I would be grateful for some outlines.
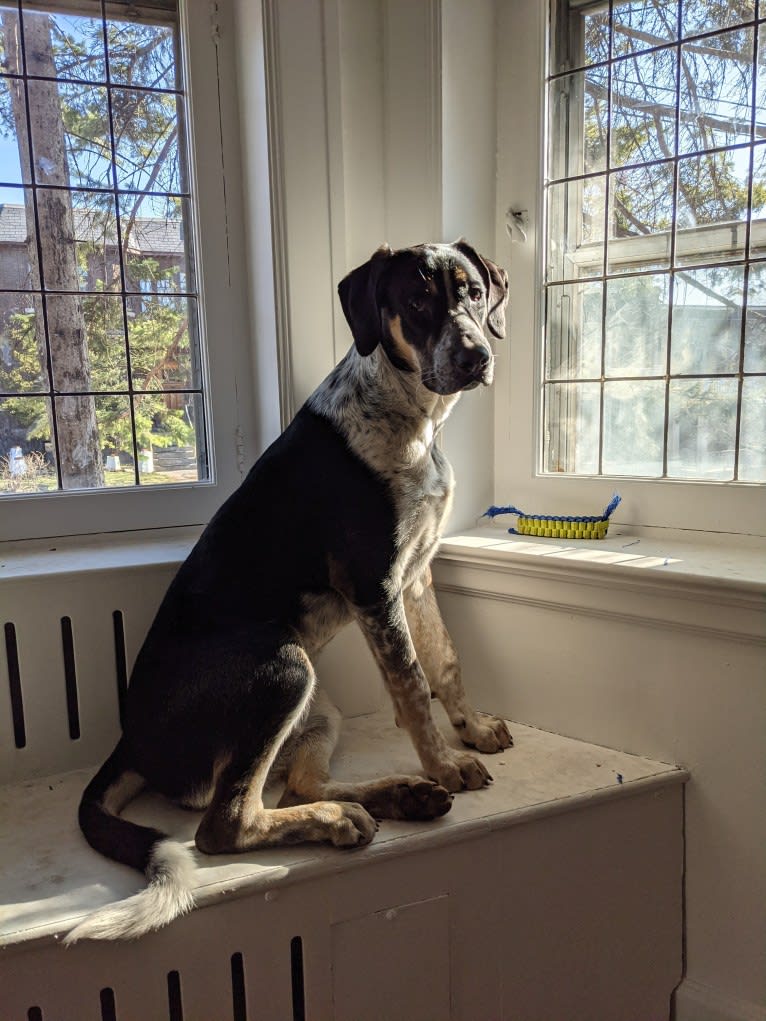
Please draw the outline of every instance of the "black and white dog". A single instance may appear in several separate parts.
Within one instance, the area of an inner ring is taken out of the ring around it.
[[[445,814],[451,806],[451,792],[482,787],[491,779],[483,762],[472,753],[451,748],[431,719],[430,699],[438,696],[463,743],[484,752],[497,752],[513,743],[503,720],[477,714],[466,701],[457,658],[436,604],[429,569],[450,504],[453,482],[451,467],[434,441],[462,391],[492,383],[494,358],[487,336],[504,337],[508,275],[462,240],[452,245],[430,244],[394,251],[384,246],[339,284],[340,297],[355,343],[211,521],[171,585],[138,656],[128,690],[122,739],[83,794],[78,821],[89,844],[107,857],[146,872],[149,886],[135,896],[89,915],[66,939],[135,937],[163,925],[192,907],[193,853],[159,831],[120,819],[121,810],[145,785],[203,814],[196,836],[197,849],[210,855],[302,841],[328,841],[341,848],[366,844],[373,839],[377,818],[428,820]],[[340,726],[339,713],[317,686],[312,657],[350,619],[357,620],[381,669],[399,724],[409,732],[425,776],[392,776],[359,784],[332,781],[328,767]],[[268,776],[279,768],[287,781],[277,809],[265,809],[261,795]],[[302,526],[295,530],[295,507],[301,507]]]

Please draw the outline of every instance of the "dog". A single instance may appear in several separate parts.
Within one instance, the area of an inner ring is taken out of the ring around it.
[[[146,786],[189,808],[204,810],[195,838],[197,849],[211,856],[309,840],[353,848],[372,841],[379,819],[430,820],[448,812],[454,792],[479,789],[492,780],[484,763],[472,752],[451,748],[432,720],[430,701],[437,697],[464,745],[490,754],[513,743],[503,720],[477,714],[466,700],[455,650],[439,613],[429,570],[450,505],[454,475],[435,439],[462,392],[493,382],[492,338],[504,338],[508,274],[461,239],[453,244],[426,244],[394,251],[385,245],[341,281],[338,294],[355,343],[212,519],[171,584],[138,655],[127,692],[122,735],[114,751],[84,791],[78,821],[87,842],[104,856],[144,872],[149,884],[137,895],[89,914],[64,940],[136,938],[193,908],[193,852],[162,832],[121,819],[120,810]],[[392,776],[363,783],[339,783],[330,778],[329,763],[340,730],[340,713],[317,686],[312,657],[351,619],[358,623],[376,660],[393,703],[397,723],[408,731],[422,765],[424,776]],[[263,807],[262,788],[277,772],[286,779],[285,792],[276,810]]]

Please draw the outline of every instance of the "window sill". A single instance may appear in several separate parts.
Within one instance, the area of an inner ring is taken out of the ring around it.
[[[153,566],[172,566],[180,564],[188,554],[202,530],[202,526],[183,527],[30,540],[0,543],[0,582],[15,579],[28,579]]]
[[[504,528],[488,526],[444,538],[433,572],[438,587],[443,590],[550,604],[576,612],[646,618],[760,642],[764,641],[763,607],[766,596],[766,558],[762,541],[754,540],[739,544],[694,541],[683,537],[656,537],[623,532],[614,526],[605,540],[559,540],[509,535]],[[0,543],[0,583],[152,567],[176,568],[185,558],[200,534],[201,526]]]
[[[604,540],[560,540],[508,534],[504,527],[480,527],[443,539],[433,575],[439,590],[528,603],[577,614],[678,628],[731,639],[760,642],[766,640],[763,611],[766,588],[766,560],[763,542],[750,541],[739,544],[707,542],[676,536],[659,537],[622,532],[618,525]]]

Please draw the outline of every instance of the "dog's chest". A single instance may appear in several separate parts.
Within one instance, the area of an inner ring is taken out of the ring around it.
[[[392,588],[405,589],[421,574],[435,554],[444,523],[450,509],[454,484],[453,472],[447,459],[436,446],[432,446],[427,456],[405,471],[398,473],[389,480],[397,513],[397,529],[395,538],[396,556],[391,580]]]

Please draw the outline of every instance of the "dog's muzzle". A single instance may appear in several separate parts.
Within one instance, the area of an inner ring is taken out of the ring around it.
[[[454,364],[457,371],[466,381],[460,389],[471,389],[483,384],[487,385],[492,382],[493,370],[493,354],[489,347],[483,342],[462,346],[455,355]]]

